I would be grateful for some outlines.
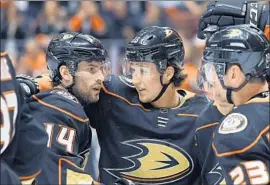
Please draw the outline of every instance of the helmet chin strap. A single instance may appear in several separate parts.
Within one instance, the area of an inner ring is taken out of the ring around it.
[[[248,75],[243,83],[237,88],[226,87],[224,84],[224,82],[222,82],[224,86],[226,89],[226,98],[228,103],[233,104],[234,104],[234,103],[232,99],[232,91],[236,92],[243,88],[246,84],[250,81],[251,77],[252,76]]]
[[[230,88],[227,88],[226,93],[226,98],[228,103],[230,104],[234,104],[232,100],[232,90],[234,89]]]
[[[154,100],[151,101],[154,102],[160,99],[161,97],[165,92],[170,84],[170,82],[167,84],[163,84],[163,80],[162,79],[163,75],[160,75],[160,82],[162,86],[162,88],[160,92]]]

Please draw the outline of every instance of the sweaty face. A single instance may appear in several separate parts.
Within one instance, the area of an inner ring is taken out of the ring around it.
[[[155,64],[148,62],[132,62],[131,61],[130,66],[132,81],[139,95],[139,98],[141,102],[145,103],[149,103],[153,101],[158,95],[162,88],[160,80],[160,74],[157,69]]]
[[[76,73],[75,76],[75,84],[73,87],[73,92],[74,94],[79,100],[82,104],[85,104],[97,102],[99,99],[100,90],[101,90],[104,79],[103,68],[103,64],[100,62],[93,62],[95,61],[89,62],[83,61],[78,64],[78,68]]]

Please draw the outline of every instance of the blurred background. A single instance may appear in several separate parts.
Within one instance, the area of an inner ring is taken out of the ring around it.
[[[20,1],[1,1],[1,51],[7,51],[11,57],[16,69],[17,74],[25,74],[33,76],[37,75],[46,71],[45,50],[52,36],[65,31],[73,31],[87,33],[99,38],[103,43],[108,51],[112,64],[113,73],[120,74],[120,62],[124,55],[125,46],[133,37],[135,33],[144,27],[150,25],[169,26],[177,30],[183,39],[186,52],[185,59],[185,70],[189,75],[183,87],[193,91],[198,90],[196,86],[196,77],[197,67],[201,58],[204,45],[204,41],[197,39],[196,34],[197,25],[199,18],[206,6],[206,2],[182,1],[120,1],[106,0],[102,1]]]
[[[125,45],[133,38],[135,33],[144,27],[152,25],[163,26],[169,26],[178,31],[183,40],[186,53],[185,56],[185,72],[189,75],[182,88],[195,92],[199,92],[196,84],[197,68],[200,63],[203,49],[205,44],[203,40],[199,40],[196,36],[197,26],[199,18],[206,6],[207,2],[181,1],[119,1],[106,0],[102,1],[18,1],[0,1],[1,15],[1,51],[7,51],[12,59],[17,74],[24,74],[34,76],[46,72],[45,52],[51,38],[59,33],[66,31],[75,31],[90,34],[100,39],[103,43],[109,54],[112,64],[112,72],[119,75],[121,61],[124,57]],[[93,129],[92,146],[88,168],[92,171],[91,173],[95,180],[98,178],[98,169],[99,147],[96,137],[96,133]]]

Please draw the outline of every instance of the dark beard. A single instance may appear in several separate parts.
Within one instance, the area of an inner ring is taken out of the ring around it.
[[[84,95],[81,94],[81,93],[75,85],[72,87],[72,92],[73,94],[78,100],[81,104],[82,106],[86,106],[87,104],[94,103],[94,102],[90,100],[88,96]]]

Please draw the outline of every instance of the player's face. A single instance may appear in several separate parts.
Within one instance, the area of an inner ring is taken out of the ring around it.
[[[210,99],[214,100],[215,102],[220,104],[225,103],[227,102],[226,97],[226,91],[223,87],[220,80],[217,75],[215,67],[210,63],[208,63],[203,66],[205,74],[206,80],[203,85],[206,92],[210,97]]]
[[[132,75],[132,82],[134,85],[139,95],[139,98],[141,102],[146,103],[152,102],[158,95],[162,88],[160,81],[160,74],[157,69],[155,64],[148,62],[131,62],[130,69],[131,67]]]
[[[93,103],[98,101],[99,99],[99,94],[102,87],[102,84],[104,80],[103,68],[103,64],[100,62],[93,62],[95,61],[89,62],[83,61],[78,64],[78,68],[75,77],[75,84],[73,88],[73,92],[82,104]]]

